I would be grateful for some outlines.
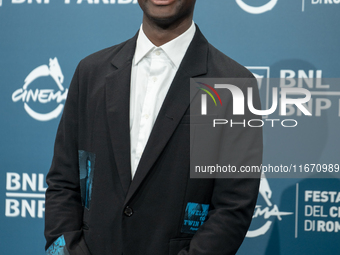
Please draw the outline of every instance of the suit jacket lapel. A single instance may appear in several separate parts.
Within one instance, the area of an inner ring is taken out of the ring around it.
[[[207,69],[208,43],[197,27],[196,28],[196,33],[179,68],[167,94],[159,113],[153,128],[139,164],[125,200],[125,204],[127,204],[142,182],[163,150],[168,141],[175,130],[185,112],[188,108],[191,100],[190,95],[190,78],[200,75],[205,74]]]
[[[114,71],[106,77],[106,107],[108,119],[108,122],[114,157],[124,193],[126,194],[129,188],[131,181],[130,146],[129,104],[130,98],[130,85],[132,60],[134,55],[137,36],[137,33],[136,36],[126,42],[124,46],[120,50],[112,61]]]

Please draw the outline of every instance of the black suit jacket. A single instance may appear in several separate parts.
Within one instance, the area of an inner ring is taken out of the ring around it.
[[[60,236],[64,236],[68,252],[72,255],[150,255],[181,254],[202,255],[235,254],[242,242],[249,226],[258,194],[259,179],[191,179],[189,175],[190,137],[189,119],[190,113],[190,77],[234,77],[251,78],[251,83],[239,85],[244,92],[252,85],[256,92],[257,86],[249,71],[211,46],[198,29],[189,47],[161,108],[132,182],[131,183],[129,109],[131,65],[135,50],[137,35],[124,43],[105,49],[87,57],[80,62],[73,77],[63,115],[57,132],[53,162],[47,177],[45,236],[47,240],[46,249]],[[228,142],[225,146],[227,156],[235,164],[261,165],[262,157],[262,128],[243,128],[228,135]],[[209,204],[209,214],[200,222],[206,221],[197,231],[189,232],[183,229],[184,221],[188,219],[188,205],[204,206]],[[91,179],[91,198],[85,207],[81,189],[88,180],[81,177],[84,162],[79,153],[84,153],[90,157],[91,171],[87,178]],[[229,100],[226,114],[231,115],[231,100]],[[255,105],[259,105],[258,93],[255,93]],[[248,111],[246,118],[255,118]]]

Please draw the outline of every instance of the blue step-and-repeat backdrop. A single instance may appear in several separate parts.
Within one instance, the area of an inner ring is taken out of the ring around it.
[[[340,87],[334,79],[328,81],[324,78],[338,78],[340,73],[340,0],[197,0],[194,19],[210,42],[224,53],[250,69],[259,79],[261,98],[263,106],[270,106],[270,84],[260,80],[264,78],[301,78],[302,82],[287,81],[286,87],[307,88],[313,98],[305,105],[313,116],[306,116],[295,106],[288,106],[286,116],[281,116],[276,112],[269,117],[275,121],[264,122],[264,166],[279,169],[289,169],[310,174],[304,178],[295,178],[294,174],[285,178],[263,178],[260,193],[249,232],[238,253],[244,255],[340,254],[340,181],[339,177],[340,149]],[[31,255],[44,254],[44,193],[46,189],[45,178],[50,166],[56,129],[60,119],[72,76],[78,62],[91,53],[121,42],[133,36],[141,24],[142,14],[136,0],[0,0],[0,82],[1,86],[0,101],[1,120],[0,207],[0,255]],[[312,178],[322,171],[327,173],[326,178]]]

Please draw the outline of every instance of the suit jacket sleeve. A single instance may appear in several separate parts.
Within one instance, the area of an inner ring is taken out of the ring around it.
[[[236,253],[244,238],[249,227],[252,217],[258,194],[260,177],[260,172],[247,179],[245,174],[241,178],[216,178],[209,212],[207,221],[200,227],[190,242],[190,246],[179,252],[179,255],[231,255]],[[220,148],[222,160],[226,164],[234,165],[238,169],[242,166],[260,166],[262,162],[262,128],[249,127],[247,123],[249,119],[259,119],[260,117],[253,114],[248,110],[247,99],[245,96],[245,116],[232,116],[232,102],[228,102],[227,119],[239,122],[246,120],[246,127],[238,128],[226,128],[222,138],[223,142]],[[252,86],[254,93],[254,107],[260,110],[260,102],[256,80],[257,79],[251,78],[241,88],[244,94],[247,95],[247,88]]]
[[[46,179],[48,186],[46,193],[45,218],[45,233],[47,254],[57,254],[52,252],[59,251],[65,252],[60,254],[88,255],[90,254],[82,235],[83,213],[84,209],[81,202],[78,161],[78,116],[79,112],[78,95],[79,67],[78,65],[70,86],[64,111],[57,132],[54,150],[54,155],[51,167]]]

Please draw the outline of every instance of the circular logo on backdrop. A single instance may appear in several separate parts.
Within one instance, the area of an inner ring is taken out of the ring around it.
[[[279,0],[271,0],[265,4],[261,6],[252,6],[245,3],[244,0],[236,0],[236,3],[245,11],[252,14],[260,14],[264,13],[268,11],[270,11],[274,8],[278,1]]]
[[[273,222],[272,218],[276,218],[280,221],[282,220],[282,216],[291,215],[294,213],[290,212],[281,212],[276,204],[273,204],[271,201],[272,191],[269,185],[268,181],[264,175],[261,178],[259,192],[265,202],[265,206],[261,205],[256,205],[253,217],[253,221],[252,224],[256,225],[255,229],[247,231],[246,237],[251,238],[257,237],[263,235],[265,235],[270,228]]]
[[[12,95],[12,101],[15,102],[20,101],[24,102],[24,109],[31,117],[39,121],[48,121],[58,117],[62,112],[64,105],[62,102],[67,98],[68,89],[64,89],[63,84],[64,78],[57,57],[53,59],[49,58],[49,66],[45,65],[40,66],[31,71],[25,79],[23,87],[15,91]]]

